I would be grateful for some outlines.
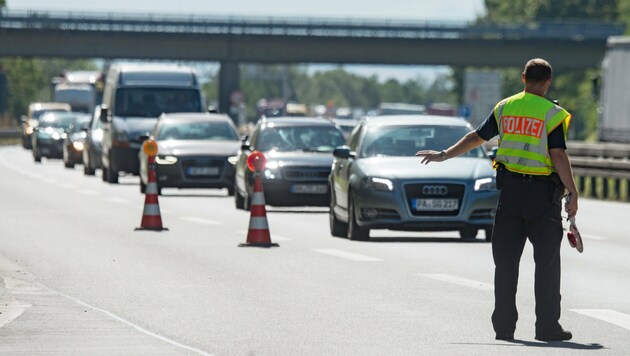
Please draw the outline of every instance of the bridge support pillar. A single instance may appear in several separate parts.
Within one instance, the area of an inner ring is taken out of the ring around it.
[[[219,112],[228,114],[232,119],[236,119],[230,111],[231,105],[231,94],[239,90],[240,86],[240,77],[239,66],[237,62],[220,62],[219,81]]]

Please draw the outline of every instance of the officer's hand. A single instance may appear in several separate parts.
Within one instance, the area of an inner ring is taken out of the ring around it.
[[[565,210],[567,213],[569,218],[571,218],[575,216],[577,212],[578,208],[578,195],[574,193],[571,193],[565,203]]]
[[[424,156],[421,162],[421,163],[426,165],[427,164],[434,161],[437,162],[441,162],[445,160],[445,158],[441,153],[440,151],[426,150],[422,150],[424,151],[419,151],[414,155],[419,156]]]

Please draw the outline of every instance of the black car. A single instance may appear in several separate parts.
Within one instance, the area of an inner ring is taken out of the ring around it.
[[[266,164],[262,177],[262,182],[266,204],[274,206],[328,206],[328,196],[327,179],[330,172],[333,159],[332,152],[334,148],[344,143],[344,136],[337,126],[329,120],[324,118],[280,117],[260,120],[252,132],[251,139],[243,143],[236,165],[235,190],[235,207],[248,210],[251,204],[254,180],[253,173],[247,167],[247,157],[255,150],[263,152],[266,158]]]
[[[38,127],[34,131],[32,138],[32,154],[35,162],[41,162],[41,157],[52,158],[63,158],[63,142],[68,130],[76,118],[81,113],[63,112],[50,112],[41,116]]]
[[[86,136],[87,136],[86,130],[90,122],[91,116],[84,114],[76,117],[75,121],[71,125],[64,138],[63,151],[63,156],[64,166],[67,168],[74,168],[75,164],[79,164],[83,163],[83,152],[85,145]]]
[[[86,132],[85,146],[83,150],[83,157],[84,175],[94,175],[96,170],[101,168],[101,155],[102,149],[103,127],[103,123],[100,119],[100,105],[95,107],[94,112]]]
[[[152,137],[158,143],[158,154],[155,159],[155,171],[157,179],[158,195],[164,187],[184,188],[226,188],[229,196],[233,195],[234,179],[234,168],[230,160],[235,159],[240,145],[239,135],[233,122],[227,115],[204,113],[174,113],[161,115],[152,133]],[[141,183],[141,192],[145,192],[148,179],[148,157],[141,149],[139,155]]]

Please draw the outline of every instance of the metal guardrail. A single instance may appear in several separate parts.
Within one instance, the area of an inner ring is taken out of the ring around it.
[[[390,38],[495,39],[548,39],[579,40],[604,40],[610,36],[624,34],[625,25],[617,23],[590,22],[580,21],[546,22],[519,24],[498,24],[445,21],[424,21],[378,20],[347,18],[301,18],[218,16],[113,13],[40,11],[24,10],[0,10],[0,28],[29,29],[53,29],[74,31],[149,32],[205,34],[267,35]]]
[[[0,128],[0,139],[5,138],[16,138],[20,137],[21,133],[21,128]]]
[[[572,141],[567,144],[567,151],[571,159],[572,166],[578,189],[583,195],[596,197],[603,199],[630,200],[630,144],[612,143],[588,143]]]

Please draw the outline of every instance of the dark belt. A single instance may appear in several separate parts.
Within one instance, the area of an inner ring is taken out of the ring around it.
[[[539,181],[546,181],[556,183],[560,183],[559,177],[556,172],[549,175],[532,175],[524,174],[513,172],[504,167],[504,165],[500,164],[497,168],[498,171],[502,171],[505,175],[516,177],[524,181],[530,181],[534,180]]]

